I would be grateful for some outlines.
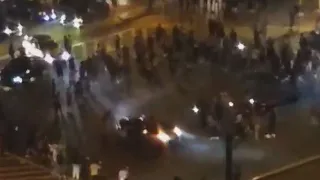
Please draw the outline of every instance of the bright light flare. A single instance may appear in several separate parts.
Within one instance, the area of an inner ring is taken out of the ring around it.
[[[178,127],[174,127],[173,132],[179,137],[183,134],[182,130],[179,128]]]
[[[25,73],[28,74],[30,73],[30,70],[28,68]]]
[[[54,58],[48,53],[46,53],[44,57],[44,60],[50,64],[52,64],[54,60]]]
[[[83,24],[83,19],[81,18],[75,17],[73,21],[73,27],[77,28],[78,30]]]
[[[64,51],[61,55],[61,59],[66,61],[70,59],[71,57],[70,53],[69,53],[66,51]]]
[[[241,43],[238,43],[237,48],[242,51],[243,50],[245,49],[245,45]]]
[[[44,56],[43,52],[35,47],[34,44],[30,43],[28,40],[23,40],[22,42],[22,46],[25,50],[26,55],[29,57],[34,56],[38,57],[43,58]]]
[[[19,76],[17,76],[13,78],[13,82],[17,84],[21,84],[23,81],[23,79]]]
[[[60,18],[60,24],[65,25],[66,17],[65,13],[64,15],[63,13]]]
[[[22,31],[24,27],[19,23],[18,22],[17,29],[18,31]]]
[[[48,21],[50,20],[50,18],[44,11],[43,15],[42,19],[43,17],[43,20]]]
[[[144,121],[145,117],[145,115],[142,115],[138,118],[142,121]]]
[[[161,130],[159,130],[159,132],[156,136],[158,139],[164,143],[167,143],[171,140],[170,136]]]
[[[197,114],[199,111],[198,107],[195,105],[194,105],[192,109],[193,112]]]
[[[234,105],[234,103],[232,102],[230,102],[228,103],[229,107],[233,107]]]
[[[58,17],[57,16],[54,10],[52,9],[50,17],[52,17],[50,18],[54,20]]]
[[[3,33],[8,34],[6,35],[11,35],[13,32],[10,28],[6,27],[5,28],[3,31]]]
[[[249,98],[249,102],[252,106],[255,102],[255,100],[251,98],[250,100]]]
[[[145,134],[149,133],[148,132],[145,128],[142,133]]]

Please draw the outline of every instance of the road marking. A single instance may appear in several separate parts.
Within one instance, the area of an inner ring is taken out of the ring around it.
[[[279,174],[293,169],[306,164],[312,163],[313,161],[320,160],[320,155],[316,155],[297,161],[299,162],[292,163],[276,169],[276,170],[271,171],[261,175],[257,176],[251,179],[254,180],[261,180],[265,178]]]

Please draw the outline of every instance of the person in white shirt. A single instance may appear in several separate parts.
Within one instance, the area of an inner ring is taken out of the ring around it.
[[[79,180],[80,178],[80,168],[81,168],[80,164],[74,163],[72,165],[72,178],[76,180]]]
[[[94,180],[98,178],[98,175],[101,168],[101,162],[97,163],[91,163],[89,169],[90,167],[90,172],[91,180]]]
[[[129,167],[125,167],[125,168],[120,170],[118,175],[118,179],[121,180],[127,180],[128,179],[129,171]]]

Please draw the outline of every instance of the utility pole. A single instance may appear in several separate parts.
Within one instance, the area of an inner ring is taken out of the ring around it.
[[[225,159],[225,179],[228,180],[232,180],[233,178],[233,135],[231,133],[227,133],[225,138]]]

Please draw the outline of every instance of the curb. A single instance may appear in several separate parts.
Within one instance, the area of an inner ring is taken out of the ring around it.
[[[292,163],[276,169],[261,175],[255,177],[250,180],[264,180],[262,179],[267,178],[278,175],[285,172],[289,171],[304,165],[311,163],[315,161],[320,160],[320,155],[317,155],[313,156],[300,160],[297,162]]]

